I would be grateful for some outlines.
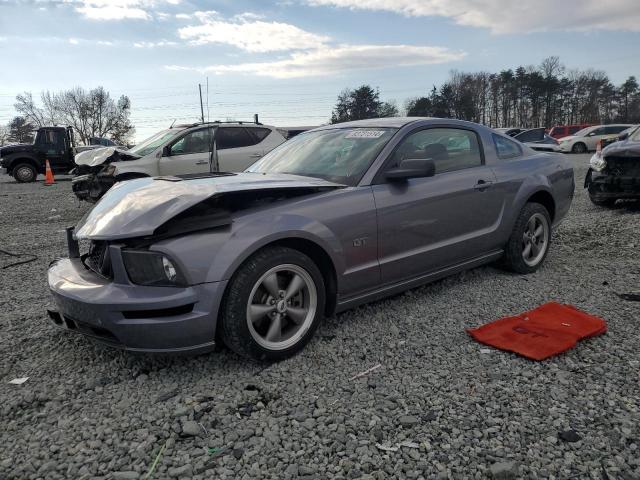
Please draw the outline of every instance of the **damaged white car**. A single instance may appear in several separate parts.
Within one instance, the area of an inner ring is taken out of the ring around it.
[[[73,171],[72,190],[79,199],[94,202],[101,198],[116,182],[145,177],[203,174],[217,171],[234,172],[242,171],[286,140],[276,128],[256,123],[235,122],[231,123],[214,122],[177,126],[161,131],[132,148],[106,147],[80,153],[75,158],[76,167]]]

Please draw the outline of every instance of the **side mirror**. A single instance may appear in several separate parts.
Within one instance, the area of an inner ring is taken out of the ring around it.
[[[435,164],[433,159],[405,159],[400,164],[400,165],[387,171],[385,174],[386,179],[390,181],[400,181],[407,180],[411,178],[415,178],[430,177],[435,175]]]
[[[618,140],[621,141],[627,140],[629,137],[629,133],[625,133],[618,136]]]
[[[171,156],[171,150],[170,146],[164,146],[162,150],[162,155],[163,157],[167,157]]]
[[[589,137],[595,136],[595,132],[590,132],[590,133],[586,135]]]

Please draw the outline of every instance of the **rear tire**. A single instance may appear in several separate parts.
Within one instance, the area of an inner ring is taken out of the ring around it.
[[[531,202],[526,204],[521,211],[515,223],[512,233],[506,246],[503,262],[505,268],[516,273],[527,274],[532,273],[538,270],[547,256],[551,240],[551,222],[549,213],[545,207],[538,203]]]
[[[594,198],[590,193],[589,195],[590,201],[595,205],[601,207],[609,208],[613,207],[616,202],[617,199],[613,198],[601,199],[594,199]]]
[[[13,167],[12,174],[15,180],[20,183],[30,183],[35,181],[37,177],[37,172],[35,168],[31,164],[25,163],[21,163]]]
[[[574,144],[572,148],[572,152],[578,154],[582,154],[587,152],[587,148],[585,144],[581,142],[577,142],[579,143]]]
[[[277,246],[264,248],[242,264],[230,280],[225,298],[221,307],[219,327],[222,340],[230,349],[243,356],[258,361],[276,361],[290,357],[302,349],[312,337],[322,318],[325,306],[325,288],[322,275],[315,263],[308,257],[297,250]]]

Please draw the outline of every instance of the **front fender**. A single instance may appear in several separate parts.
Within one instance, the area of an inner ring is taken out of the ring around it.
[[[254,216],[250,219],[241,219],[230,225],[161,241],[153,245],[152,249],[163,252],[170,256],[188,276],[189,282],[193,284],[226,280],[230,278],[242,263],[257,251],[267,245],[280,240],[295,238],[307,240],[316,244],[328,254],[338,275],[345,270],[343,250],[341,244],[329,228],[317,221],[294,214],[281,214],[277,215]]]
[[[341,244],[332,231],[320,222],[295,214],[281,214],[277,216],[260,219],[255,219],[234,231],[215,256],[213,263],[207,274],[207,281],[217,281],[229,279],[241,264],[254,253],[265,246],[279,240],[295,238],[307,240],[314,243],[324,250],[331,259],[337,274],[345,270],[343,249]]]

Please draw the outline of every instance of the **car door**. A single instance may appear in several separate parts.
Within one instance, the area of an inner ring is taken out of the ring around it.
[[[378,252],[382,279],[384,283],[394,283],[416,277],[479,257],[486,253],[492,245],[491,237],[501,219],[502,203],[500,198],[491,187],[495,179],[493,172],[484,162],[484,153],[479,135],[472,128],[446,127],[432,127],[411,133],[401,141],[383,168],[388,169],[398,165],[402,160],[410,158],[433,158],[436,168],[434,177],[414,178],[401,183],[385,181],[382,173],[373,188],[378,217]]]
[[[43,163],[45,159],[49,160],[50,165],[53,170],[57,172],[68,170],[71,168],[66,159],[65,153],[67,149],[65,139],[65,131],[62,129],[42,129],[38,132],[35,144]]]
[[[216,144],[218,152],[218,160],[221,171],[234,172],[244,171],[249,166],[262,157],[263,151],[258,137],[250,133],[248,129],[243,126],[222,126],[217,129],[216,138]]]
[[[583,140],[586,145],[588,150],[595,150],[597,145],[598,141],[605,136],[605,127],[599,127],[590,132],[584,137],[583,136]]]
[[[202,129],[193,130],[178,138],[170,144],[161,157],[159,163],[159,171],[160,175],[172,175],[201,174],[208,173],[210,169],[209,164],[209,155],[211,139],[211,128],[200,128]]]

